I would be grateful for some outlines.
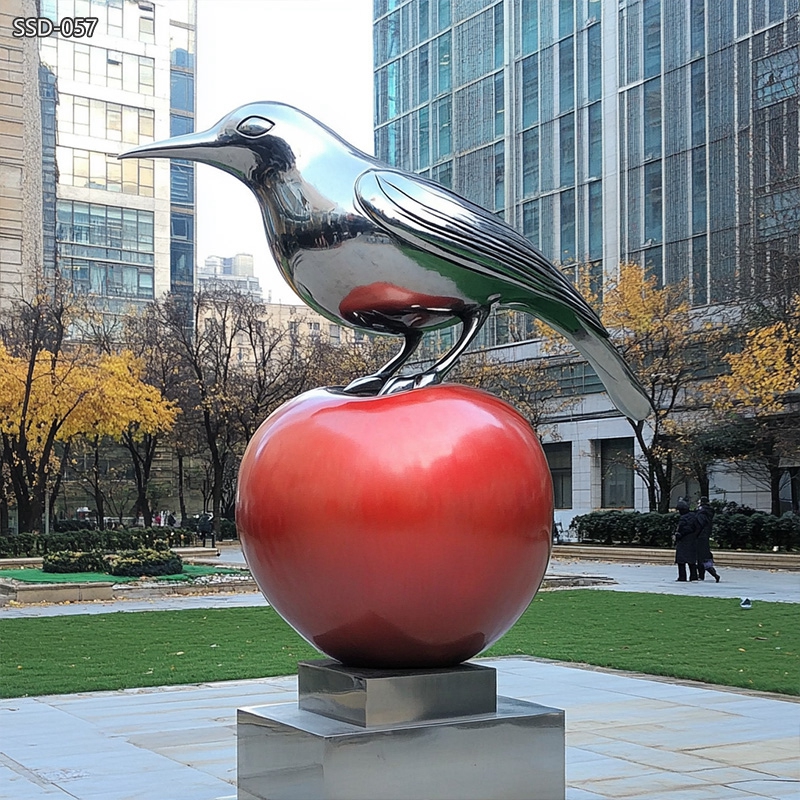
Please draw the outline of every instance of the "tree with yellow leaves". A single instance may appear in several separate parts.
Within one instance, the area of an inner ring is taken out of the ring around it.
[[[629,465],[638,471],[647,488],[650,510],[665,512],[669,509],[670,495],[680,475],[681,447],[679,440],[684,415],[703,405],[703,399],[698,390],[698,376],[720,362],[726,330],[723,325],[710,323],[707,318],[694,313],[686,298],[686,287],[680,284],[660,286],[656,277],[639,264],[622,264],[618,276],[604,290],[601,318],[611,332],[615,343],[645,388],[654,411],[646,421],[631,424],[642,455],[641,460]]]
[[[18,304],[6,318],[0,332],[0,439],[3,464],[16,502],[20,530],[39,530],[43,520],[49,520],[54,485],[60,475],[56,443],[67,444],[81,436],[118,436],[132,427],[142,431],[172,425],[176,411],[153,387],[141,382],[141,364],[129,354],[103,356],[76,339],[69,339],[66,332],[78,329],[80,310],[61,292],[54,291]]]
[[[780,306],[780,318],[769,320],[746,331],[740,351],[724,356],[731,372],[720,377],[710,386],[709,396],[712,406],[721,417],[720,430],[737,441],[746,442],[748,447],[739,447],[738,459],[730,467],[745,474],[770,491],[772,514],[781,514],[780,490],[786,462],[795,463],[800,456],[800,405],[797,394],[800,389],[800,294],[794,294],[789,302]]]

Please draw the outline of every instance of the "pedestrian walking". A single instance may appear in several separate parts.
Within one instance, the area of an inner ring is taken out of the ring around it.
[[[714,511],[707,497],[700,497],[695,515],[698,522],[697,541],[697,571],[699,580],[704,580],[706,571],[712,575],[718,583],[721,579],[714,566],[712,552],[710,548],[710,538],[712,530]]]
[[[684,499],[680,499],[676,505],[676,509],[680,515],[675,534],[676,553],[675,560],[678,570],[678,576],[677,581],[682,582],[687,581],[687,564],[689,569],[689,580],[694,581],[698,580],[697,565],[697,535],[699,524],[695,512],[691,512],[688,502]]]

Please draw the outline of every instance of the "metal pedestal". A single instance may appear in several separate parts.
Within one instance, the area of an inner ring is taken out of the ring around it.
[[[560,710],[495,695],[495,670],[469,663],[452,669],[387,671],[350,669],[330,660],[299,664],[299,702],[246,708],[238,710],[238,800],[479,800],[563,800],[565,795],[564,740],[564,713]]]

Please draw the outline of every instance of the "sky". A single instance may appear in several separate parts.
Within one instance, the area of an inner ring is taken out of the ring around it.
[[[372,129],[372,0],[198,0],[197,83],[196,130],[205,130],[239,105],[255,101],[269,100],[287,102],[315,116],[361,150],[374,152]],[[197,164],[197,263],[201,265],[209,254],[227,257],[240,253],[252,253],[264,296],[271,290],[273,302],[300,302],[281,278],[269,252],[256,200],[250,191],[235,178],[212,167]]]

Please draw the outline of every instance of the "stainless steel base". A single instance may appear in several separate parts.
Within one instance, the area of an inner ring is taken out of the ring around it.
[[[564,711],[504,697],[496,697],[496,712],[465,714],[444,719],[363,726],[304,710],[293,703],[243,708],[238,710],[238,800],[511,800],[562,800],[565,796],[565,764]],[[424,673],[419,677],[423,682],[431,678]]]
[[[300,709],[364,727],[409,723],[471,715],[496,712],[496,669],[474,664],[463,664],[450,668],[415,670],[389,670],[346,667],[332,659],[323,659],[298,663],[298,704]]]

